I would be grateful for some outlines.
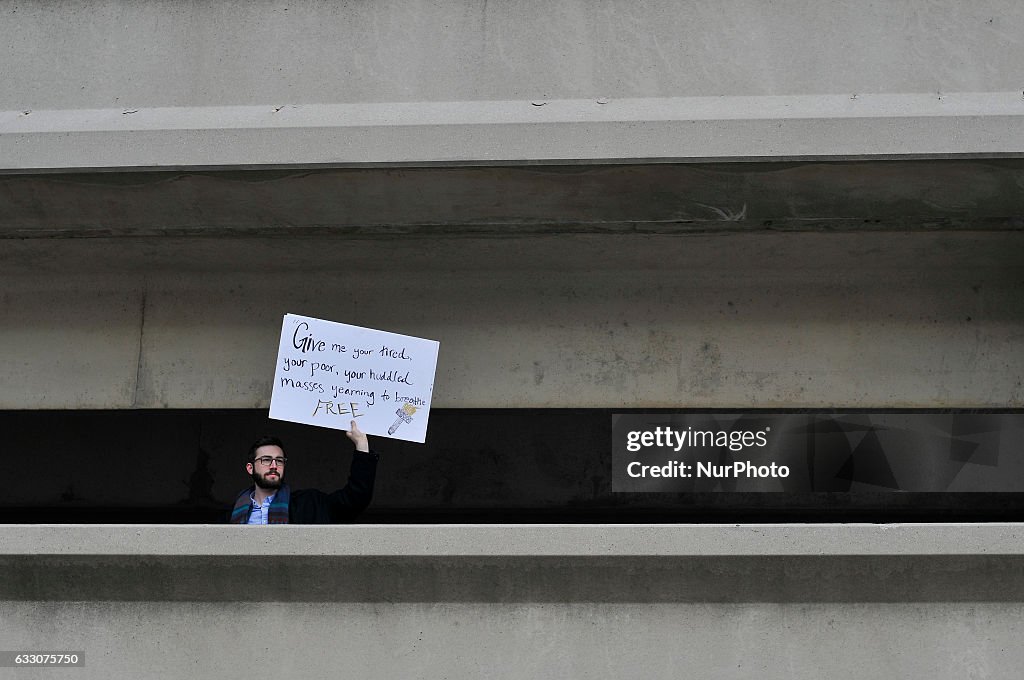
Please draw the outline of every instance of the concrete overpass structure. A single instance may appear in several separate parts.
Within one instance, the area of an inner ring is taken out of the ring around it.
[[[434,3],[1,1],[0,6],[0,347],[6,355],[0,414],[15,438],[18,484],[3,502],[28,517],[41,506],[69,517],[94,505],[127,509],[114,521],[131,522],[144,498],[173,508],[193,466],[209,475],[207,501],[225,500],[240,483],[234,452],[251,433],[225,434],[228,409],[265,409],[280,316],[291,311],[438,339],[442,347],[434,404],[453,413],[428,453],[391,450],[374,509],[407,519],[419,513],[597,508],[606,516],[622,509],[607,489],[606,455],[580,419],[622,408],[1020,408],[1024,403],[1024,41],[1024,9],[1015,2],[684,2]],[[741,558],[691,555],[689,529],[653,527],[650,540],[672,532],[671,558],[655,565],[641,548],[612,556],[598,549],[616,527],[580,528],[560,562],[510,560],[500,549],[463,559],[461,548],[478,540],[469,528],[424,527],[424,541],[453,541],[414,576],[415,547],[383,526],[313,530],[305,547],[248,571],[274,602],[249,601],[229,576],[243,550],[231,543],[190,551],[215,529],[109,529],[103,540],[130,544],[138,531],[148,547],[107,553],[75,542],[88,531],[6,526],[0,646],[84,644],[90,676],[134,677],[144,670],[112,636],[72,637],[52,616],[120,635],[136,630],[139,648],[182,663],[149,674],[181,676],[192,638],[158,633],[195,621],[213,641],[198,664],[209,669],[274,659],[273,650],[234,647],[223,623],[235,615],[271,620],[298,650],[316,629],[359,628],[341,648],[363,675],[556,672],[586,676],[668,674],[681,666],[731,677],[998,676],[1019,665],[1021,567],[1007,529],[952,559],[930,557],[993,527],[943,528],[901,527],[900,542],[940,536],[922,552],[871,552],[881,539],[863,527],[832,527],[824,534],[779,526]],[[396,552],[380,562],[338,547],[352,531]],[[215,574],[221,599],[199,578],[178,590],[162,585],[181,571]],[[492,540],[521,541],[528,555],[546,554],[516,528],[494,525]],[[84,579],[62,588],[68,572],[124,574],[125,586]],[[463,591],[438,586],[447,570],[482,575]],[[787,532],[799,533],[801,556],[772,561]],[[726,596],[730,584],[748,577],[783,585]],[[202,425],[165,437],[153,423],[164,416]],[[470,425],[478,411],[509,425],[497,444],[493,425]],[[311,585],[325,568],[352,575],[323,588]],[[519,662],[543,640],[558,640],[533,666]],[[624,504],[671,514],[667,500],[633,500]],[[294,664],[323,672],[335,666],[292,654]],[[679,638],[698,643],[708,654],[676,654]],[[825,499],[802,499],[804,519],[825,509]],[[649,586],[679,569],[688,576],[664,589]],[[419,644],[406,635],[432,625],[441,632]],[[983,500],[1019,513],[1021,499]],[[82,455],[115,472],[82,470]],[[855,598],[844,583],[865,586],[866,599]],[[575,582],[607,585],[602,597]],[[792,569],[810,576],[791,588]]]

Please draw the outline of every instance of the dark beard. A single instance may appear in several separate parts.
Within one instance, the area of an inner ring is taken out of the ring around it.
[[[283,475],[278,475],[277,481],[270,481],[254,472],[250,474],[255,485],[260,488],[266,490],[275,490],[280,488],[283,480]]]

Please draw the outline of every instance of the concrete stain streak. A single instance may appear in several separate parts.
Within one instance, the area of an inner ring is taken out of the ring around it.
[[[707,396],[715,393],[722,384],[722,352],[717,342],[709,339],[703,342],[691,364],[691,380],[690,389],[692,394],[698,396]]]
[[[147,296],[145,291],[143,291],[140,304],[140,315],[139,338],[137,357],[137,367],[135,383],[131,407],[135,408],[138,406],[139,392],[143,366],[143,349]]]

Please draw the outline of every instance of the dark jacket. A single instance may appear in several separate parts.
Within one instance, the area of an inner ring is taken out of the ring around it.
[[[367,507],[372,499],[377,463],[380,455],[372,452],[368,453],[354,452],[348,483],[341,489],[328,493],[315,489],[300,489],[292,492],[289,507],[289,524],[317,524],[340,523],[353,521],[358,514]]]
[[[342,488],[327,494],[317,489],[301,489],[291,491],[289,506],[289,524],[325,524],[350,522],[364,509],[368,506],[372,498],[377,464],[380,455],[372,452],[368,453],[354,452],[348,483]]]

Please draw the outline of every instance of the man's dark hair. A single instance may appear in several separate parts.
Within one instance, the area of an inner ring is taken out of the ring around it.
[[[256,440],[249,449],[247,461],[249,463],[254,463],[256,450],[262,446],[271,445],[278,446],[284,451],[283,442],[276,436],[265,435]]]

